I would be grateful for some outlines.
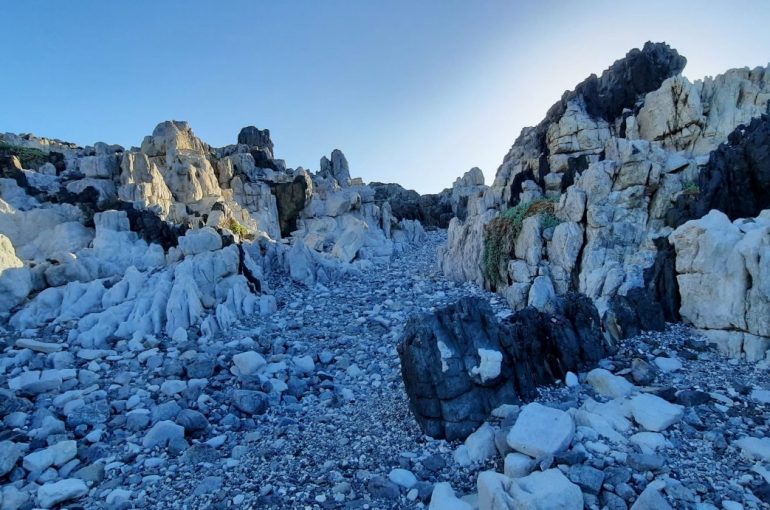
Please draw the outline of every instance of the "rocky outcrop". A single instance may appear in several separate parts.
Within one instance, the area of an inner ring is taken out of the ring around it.
[[[375,182],[369,185],[375,189],[375,200],[379,205],[389,201],[394,217],[398,219],[407,219],[420,221],[424,226],[429,227],[447,228],[452,218],[457,217],[464,221],[468,213],[468,203],[471,198],[482,195],[486,188],[482,171],[478,168],[473,168],[457,179],[451,188],[446,189],[437,194],[419,195],[416,191],[403,189],[400,185],[391,183],[387,184]]]
[[[189,330],[207,337],[229,329],[238,319],[254,313],[270,313],[276,306],[263,274],[279,270],[304,283],[329,282],[341,274],[387,259],[409,243],[419,242],[425,234],[418,222],[383,217],[374,200],[374,191],[357,179],[351,179],[346,158],[338,149],[322,161],[318,175],[302,169],[287,169],[283,160],[275,159],[269,131],[250,126],[240,131],[237,144],[214,149],[196,137],[186,122],[170,121],[159,124],[138,148],[126,149],[101,143],[83,148],[57,141],[8,134],[0,136],[0,259],[0,289],[4,289],[0,310],[16,330],[60,325],[70,328],[70,340],[84,347],[107,347],[117,339],[132,340]]]
[[[714,78],[692,83],[678,75],[686,61],[667,45],[647,43],[642,50],[634,50],[598,77],[594,75],[563,96],[538,126],[524,129],[503,161],[491,186],[481,194],[469,197],[467,218],[451,220],[447,246],[440,251],[440,264],[445,275],[460,281],[473,281],[503,295],[514,310],[526,307],[545,288],[553,288],[557,295],[577,291],[593,299],[608,330],[623,338],[645,328],[662,329],[665,320],[678,320],[679,301],[673,251],[667,242],[673,224],[693,218],[682,208],[698,195],[696,183],[701,175],[701,193],[713,208],[720,200],[740,204],[739,192],[747,196],[746,205],[756,215],[757,195],[765,196],[761,175],[767,149],[759,149],[766,135],[762,115],[770,98],[770,71],[766,68],[732,70]]]
[[[683,320],[700,329],[710,341],[717,344],[722,352],[733,357],[745,356],[750,362],[764,359],[770,345],[770,210],[765,210],[756,218],[731,221],[723,212],[713,210],[702,218],[687,222],[671,234],[670,239],[676,250],[676,268],[681,300],[681,315]]]
[[[468,298],[430,314],[409,318],[398,349],[404,382],[412,410],[422,430],[432,437],[452,439],[464,438],[479,426],[493,409],[504,403],[527,401],[535,397],[537,387],[564,378],[568,372],[596,362],[608,353],[609,347],[601,333],[599,317],[589,299],[569,293],[557,306],[557,314],[547,314],[528,307],[499,323],[484,300]]]

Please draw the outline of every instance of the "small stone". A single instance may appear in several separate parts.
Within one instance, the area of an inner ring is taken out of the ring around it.
[[[587,465],[574,465],[576,466],[571,466],[568,472],[568,477],[572,482],[576,484],[584,491],[594,495],[598,495],[601,489],[605,477],[604,473],[600,470]]]
[[[208,428],[209,422],[202,413],[191,409],[184,409],[175,417],[175,422],[179,425],[183,427],[186,433],[192,433],[204,430]]]
[[[632,359],[631,370],[631,375],[633,380],[638,384],[645,386],[651,384],[655,378],[655,370],[651,365],[644,360],[638,358]]]
[[[400,495],[400,491],[397,485],[388,479],[381,476],[376,476],[367,481],[367,489],[372,496],[376,498],[387,499],[398,499]]]
[[[664,373],[669,373],[677,371],[682,369],[683,365],[679,360],[675,358],[663,357],[657,357],[654,361],[655,365]]]
[[[240,411],[252,415],[257,415],[264,414],[268,407],[267,396],[262,392],[251,390],[236,390],[233,392],[232,399],[233,405]]]
[[[577,375],[572,372],[567,372],[567,373],[565,377],[565,383],[567,387],[574,387],[579,386],[579,381]]]
[[[677,403],[689,407],[701,405],[708,403],[711,399],[711,396],[706,392],[695,390],[684,390],[677,393],[676,398]]]
[[[506,455],[504,463],[504,474],[509,477],[514,478],[520,478],[529,475],[534,467],[534,460],[528,456],[518,452],[513,452]]]
[[[178,394],[185,390],[187,386],[187,382],[180,380],[167,380],[162,383],[160,389],[162,393],[169,396],[173,396]]]
[[[639,496],[631,508],[631,510],[673,510],[671,506],[667,501],[658,488],[657,484],[649,484]]]
[[[417,478],[411,471],[404,469],[400,468],[396,468],[391,471],[388,476],[389,480],[395,484],[401,487],[408,489],[412,488],[417,482]]]
[[[1,478],[11,471],[15,467],[23,452],[23,445],[15,443],[11,441],[0,441],[0,478]]]
[[[143,439],[142,443],[145,448],[153,448],[157,446],[166,446],[170,444],[175,440],[180,439],[184,439],[184,428],[169,420],[163,420],[155,424],[146,434]]]
[[[27,338],[21,338],[15,341],[16,347],[29,349],[36,352],[47,353],[52,353],[60,351],[63,348],[61,344],[57,344],[48,342],[43,342]]]
[[[313,372],[315,368],[315,364],[312,356],[307,355],[299,357],[294,357],[293,360],[295,370],[301,374],[309,374]]]
[[[258,353],[254,351],[248,351],[234,355],[232,359],[234,365],[230,372],[239,377],[244,377],[253,375],[257,373],[257,371],[266,365],[265,359]]]
[[[124,489],[119,488],[115,488],[106,496],[105,501],[109,507],[115,507],[123,504],[130,501],[132,497],[132,491]]]
[[[38,488],[37,497],[38,504],[43,508],[47,509],[65,501],[80,498],[88,493],[88,489],[86,485],[82,480],[71,478],[43,485]]]
[[[627,461],[628,465],[633,469],[641,472],[652,471],[656,471],[662,468],[665,463],[665,459],[663,456],[655,454],[638,454],[634,453],[629,455]]]
[[[635,387],[628,381],[622,377],[614,375],[606,369],[598,368],[589,372],[586,377],[586,381],[598,394],[613,398],[619,398],[627,396],[634,391]]]

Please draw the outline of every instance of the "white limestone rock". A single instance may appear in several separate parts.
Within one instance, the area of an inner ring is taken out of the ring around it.
[[[516,421],[506,438],[508,445],[514,450],[536,458],[555,454],[567,449],[572,441],[575,431],[575,427],[572,416],[565,412],[536,403],[530,403],[523,408]]]
[[[30,271],[16,255],[14,248],[10,240],[4,235],[0,233],[0,313],[7,312],[24,301],[32,290],[32,280]]]
[[[480,473],[478,479],[479,510],[506,510],[522,508],[537,510],[583,510],[583,495],[579,487],[568,480],[566,476],[558,469],[550,469],[542,472],[538,471],[522,478],[512,479],[498,473],[488,471]]]
[[[619,398],[627,396],[632,393],[635,389],[634,385],[624,378],[613,374],[605,369],[597,368],[590,371],[586,377],[586,381],[598,394],[613,398]]]
[[[440,482],[434,485],[434,486],[429,507],[429,510],[473,510],[472,506],[464,501],[456,497],[455,493],[450,484],[446,482]]]
[[[660,432],[681,420],[684,414],[684,409],[681,405],[672,404],[657,396],[644,393],[634,396],[631,400],[631,410],[635,421],[647,430],[654,432]]]
[[[39,487],[37,491],[37,501],[41,508],[51,508],[63,502],[79,498],[88,494],[88,488],[83,480],[74,478],[70,478],[51,483],[47,483]]]

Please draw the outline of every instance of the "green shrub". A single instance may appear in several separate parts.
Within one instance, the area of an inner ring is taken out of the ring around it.
[[[689,181],[684,184],[683,189],[683,193],[689,195],[697,195],[700,193],[699,184],[694,181]]]
[[[30,169],[40,165],[48,161],[47,154],[38,149],[12,145],[5,142],[0,142],[0,153],[4,153],[18,157],[24,169]]]
[[[493,220],[486,226],[484,239],[483,270],[485,278],[494,288],[501,283],[501,275],[506,271],[504,266],[513,255],[515,241],[521,231],[524,219],[537,215],[542,215],[542,228],[554,227],[562,222],[554,215],[555,201],[550,199],[541,199],[526,203],[521,203],[509,209]]]
[[[245,238],[249,233],[247,229],[236,220],[233,218],[228,219],[228,227],[234,234],[239,236],[241,239]]]

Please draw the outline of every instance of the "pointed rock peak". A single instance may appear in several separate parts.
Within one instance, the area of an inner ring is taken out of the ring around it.
[[[481,169],[477,167],[474,167],[461,176],[457,178],[453,186],[454,187],[484,186],[484,175]]]
[[[325,156],[321,157],[320,164],[319,175],[326,178],[331,177],[337,180],[340,186],[345,187],[350,186],[351,181],[348,162],[343,152],[338,149],[334,149],[331,154],[331,160]]]

